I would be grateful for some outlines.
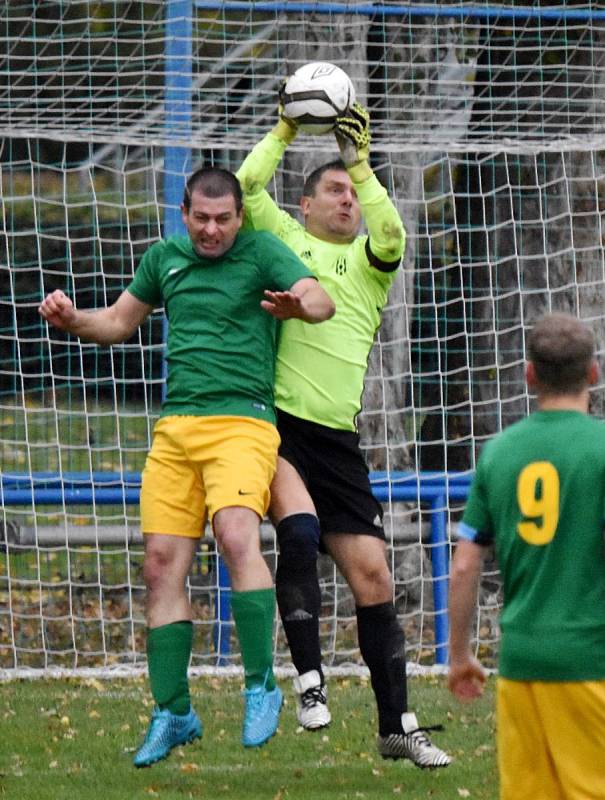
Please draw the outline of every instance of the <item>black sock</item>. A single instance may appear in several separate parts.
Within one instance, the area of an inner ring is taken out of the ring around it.
[[[392,602],[356,608],[358,629],[358,637],[361,654],[370,671],[372,685],[376,699],[378,710],[379,733],[383,736],[402,732],[401,715],[407,711],[407,689],[404,633],[398,622],[395,608]]]
[[[300,675],[317,669],[323,682],[319,633],[319,617],[321,606],[321,597],[317,569],[317,558],[320,532],[318,517],[308,512],[285,517],[276,527],[280,552],[277,563],[276,578],[276,594],[279,611],[294,665]]]

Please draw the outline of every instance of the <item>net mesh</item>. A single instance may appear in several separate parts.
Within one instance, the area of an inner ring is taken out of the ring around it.
[[[350,75],[361,78],[373,116],[375,138],[394,151],[460,146],[469,148],[510,146],[561,147],[561,143],[602,136],[605,111],[599,95],[604,64],[602,34],[605,12],[598,4],[563,2],[523,9],[511,2],[499,4],[447,2],[408,7],[388,2],[372,13],[366,3],[322,4],[326,13],[293,10],[298,6],[312,10],[314,3],[144,2],[94,2],[77,0],[36,3],[6,3],[1,20],[6,48],[0,80],[0,101],[5,133],[16,138],[42,136],[56,140],[137,144],[178,142],[184,146],[250,146],[274,119],[276,77],[283,77],[308,60],[330,59],[346,65]],[[167,36],[166,9],[171,7],[174,27]],[[165,104],[166,79],[173,82],[171,103]]]
[[[603,13],[597,4],[535,6],[444,3],[420,7],[387,4],[373,14],[362,3],[330,4],[327,13],[313,13],[310,3],[94,2],[4,3],[0,18],[2,36],[0,174],[0,439],[3,542],[0,557],[0,669],[78,667],[144,664],[144,594],[136,487],[161,401],[163,320],[155,312],[131,341],[109,348],[97,347],[45,328],[36,310],[44,292],[63,288],[82,309],[109,305],[128,284],[142,252],[164,232],[167,213],[178,212],[178,198],[166,192],[170,181],[184,182],[170,147],[190,148],[192,166],[208,162],[233,169],[273,123],[278,80],[309,60],[330,60],[345,66],[372,115],[372,164],[398,206],[408,233],[407,251],[372,351],[359,427],[372,473],[388,472],[395,481],[385,495],[386,525],[398,612],[407,634],[410,662],[431,665],[443,650],[443,558],[453,540],[465,493],[453,491],[454,477],[471,473],[480,443],[533,407],[523,381],[525,333],[539,314],[551,309],[572,311],[593,325],[601,352],[604,338],[603,199],[604,195]],[[237,645],[229,619],[220,620],[228,598],[211,541],[204,538],[189,580],[196,621],[193,666],[238,665]],[[330,563],[322,561],[322,644],[328,666],[359,664],[353,599]],[[302,180],[314,166],[337,156],[332,137],[298,137],[269,189],[295,215]],[[497,613],[501,600],[496,566],[489,562],[483,581],[474,641],[480,654],[492,664],[497,654]],[[271,529],[263,531],[264,553],[274,569],[276,552]],[[404,501],[395,498],[394,487],[411,474],[412,488]],[[277,663],[290,663],[281,631],[276,628]],[[592,395],[594,413],[602,414],[602,385]],[[417,476],[431,476],[433,492]],[[89,494],[93,482],[107,493]]]

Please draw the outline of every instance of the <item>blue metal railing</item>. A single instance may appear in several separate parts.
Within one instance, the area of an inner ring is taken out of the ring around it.
[[[432,17],[493,19],[535,19],[593,21],[605,19],[605,10],[600,8],[581,8],[565,6],[554,8],[523,4],[508,5],[490,4],[483,5],[471,3],[455,6],[447,4],[392,4],[386,5],[379,3],[355,4],[344,2],[297,2],[293,0],[283,0],[244,2],[233,0],[193,0],[194,6],[198,9],[226,12],[250,12],[283,14],[310,13],[337,15],[403,17],[427,16]]]
[[[414,502],[428,508],[430,516],[430,532],[429,543],[432,566],[432,581],[435,621],[435,662],[440,665],[448,662],[449,621],[448,616],[449,539],[447,531],[449,501],[462,502],[466,500],[472,475],[468,473],[371,472],[370,476],[374,494],[381,503]],[[132,505],[139,503],[140,473],[107,472],[90,474],[76,472],[60,474],[48,472],[4,474],[0,476],[0,507],[32,505]],[[231,591],[228,572],[219,556],[215,600],[215,624],[214,641],[219,665],[227,663],[230,652],[230,630],[231,622],[230,595]]]

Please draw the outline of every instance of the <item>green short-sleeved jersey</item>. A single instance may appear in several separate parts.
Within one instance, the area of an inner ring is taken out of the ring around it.
[[[459,531],[461,537],[484,545],[494,541],[504,586],[504,606],[501,617],[500,675],[515,680],[571,681],[605,679],[605,423],[575,411],[541,411],[512,426],[486,445],[481,455]]]
[[[274,422],[274,382],[277,321],[260,306],[264,290],[286,290],[299,280],[313,275],[292,252],[271,233],[240,231],[231,249],[219,259],[208,259],[196,254],[188,236],[177,236],[155,243],[143,256],[128,290],[139,300],[155,307],[163,304],[168,319],[167,362],[168,366],[167,389],[161,415],[228,415],[247,416]]]

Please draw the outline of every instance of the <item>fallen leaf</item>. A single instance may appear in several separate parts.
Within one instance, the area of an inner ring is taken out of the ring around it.
[[[200,770],[200,766],[193,762],[183,763],[180,768],[182,772],[188,773],[195,772]]]

